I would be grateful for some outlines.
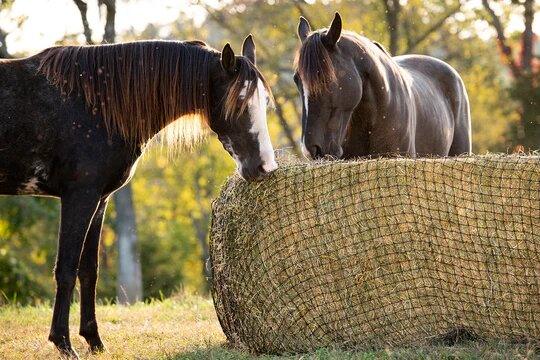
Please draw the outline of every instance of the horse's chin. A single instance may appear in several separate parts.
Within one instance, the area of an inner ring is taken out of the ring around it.
[[[326,153],[324,156],[324,158],[328,158],[332,160],[339,160],[343,158],[344,152],[342,147],[340,146],[339,146]]]

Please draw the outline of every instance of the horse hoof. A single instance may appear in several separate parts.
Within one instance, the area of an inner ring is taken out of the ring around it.
[[[60,357],[63,359],[79,359],[79,357],[77,353],[71,346],[70,342],[65,337],[61,336],[57,336],[53,334],[50,334],[48,339],[53,343],[60,353]]]
[[[71,360],[79,360],[79,357],[76,351],[72,348],[71,347],[67,348],[63,348],[57,347],[60,352],[61,357],[62,359]]]
[[[86,333],[83,331],[81,331],[80,334],[86,341],[89,346],[90,352],[93,354],[104,352],[106,349],[97,332],[93,332],[92,334]]]
[[[100,339],[96,340],[98,341],[93,342],[89,342],[90,350],[91,353],[93,354],[97,354],[102,353],[106,351],[106,349],[104,345]]]

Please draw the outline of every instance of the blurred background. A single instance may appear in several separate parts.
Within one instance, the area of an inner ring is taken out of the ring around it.
[[[198,1],[178,0],[0,0],[0,58],[25,57],[53,45],[110,43],[146,39],[199,39],[220,50],[229,41],[238,54],[244,36],[253,32],[257,46],[259,67],[271,85],[276,99],[275,109],[269,113],[269,126],[275,148],[286,148],[297,155],[300,135],[300,104],[292,76],[294,54],[298,44],[296,29],[299,15],[306,17],[314,28],[328,26],[336,10],[344,17],[344,27],[382,43],[393,54],[415,53],[435,56],[451,64],[463,77],[471,101],[473,128],[473,149],[475,153],[528,151],[540,148],[540,20],[534,18],[540,7],[536,0],[362,0],[355,1],[261,0]],[[178,292],[208,294],[206,261],[211,202],[218,194],[221,185],[234,170],[234,162],[211,135],[208,140],[191,151],[171,158],[159,147],[152,148],[143,158],[131,183],[116,194],[107,214],[100,251],[101,266],[98,293],[99,300],[128,303],[144,299],[167,297]],[[54,265],[60,202],[54,199],[23,197],[0,197],[0,303],[39,303],[52,301],[54,286],[52,271]],[[118,253],[118,247],[129,250]]]

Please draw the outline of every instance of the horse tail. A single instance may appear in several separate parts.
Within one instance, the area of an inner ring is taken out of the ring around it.
[[[456,82],[455,95],[458,100],[454,109],[454,134],[452,143],[448,155],[451,156],[456,156],[466,154],[470,154],[472,151],[472,143],[470,106],[467,92],[463,81],[457,72],[455,72],[456,78]]]

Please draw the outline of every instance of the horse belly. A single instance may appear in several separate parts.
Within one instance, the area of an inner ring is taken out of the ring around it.
[[[50,163],[48,154],[53,142],[51,140],[47,130],[40,122],[34,123],[26,116],[22,116],[17,112],[5,111],[0,117],[0,195],[48,195],[46,183],[49,176]]]
[[[0,195],[35,194],[39,195],[43,193],[41,182],[47,178],[47,170],[43,161],[39,161],[34,149],[35,141],[27,130],[24,121],[19,121],[18,117],[14,114],[9,112],[4,112],[0,117]]]
[[[49,177],[48,168],[44,162],[37,160],[30,160],[29,164],[22,161],[18,162],[8,161],[7,163],[5,158],[0,157],[0,195],[51,195],[46,184]]]
[[[51,152],[55,145],[55,137],[58,121],[56,104],[59,100],[51,95],[51,91],[43,79],[35,77],[34,70],[23,60],[0,63],[0,116],[0,195],[49,195],[49,190],[47,184],[51,166]]]

